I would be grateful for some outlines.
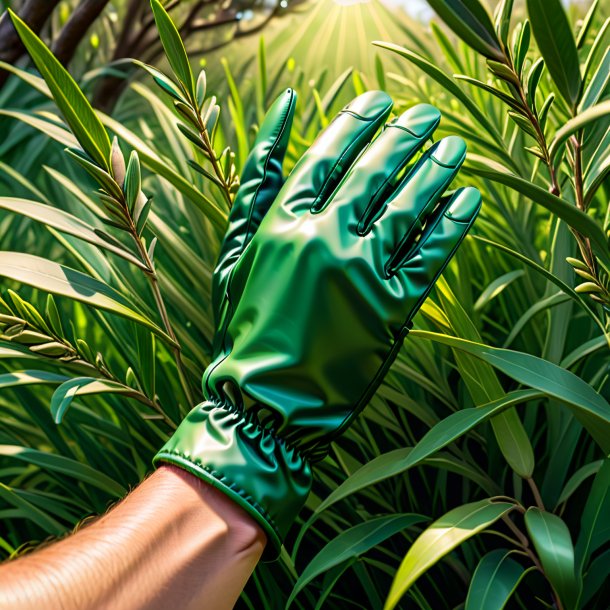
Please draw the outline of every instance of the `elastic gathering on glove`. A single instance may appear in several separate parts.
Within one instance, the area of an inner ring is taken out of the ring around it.
[[[234,407],[207,401],[194,408],[183,421],[173,435],[154,458],[155,465],[164,462],[174,464],[205,480],[228,495],[251,515],[263,527],[268,539],[265,557],[268,561],[277,557],[283,540],[295,517],[302,507],[310,491],[312,479],[310,464],[302,455]]]

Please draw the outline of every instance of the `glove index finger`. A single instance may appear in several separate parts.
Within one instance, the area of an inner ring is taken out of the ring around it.
[[[225,283],[230,271],[251,239],[282,186],[284,180],[282,170],[283,163],[289,141],[296,102],[296,92],[289,88],[278,97],[266,114],[250,153],[245,163],[241,178],[241,184],[229,216],[229,223],[222,246],[215,273],[214,299],[216,312],[216,303],[222,296],[221,284]]]

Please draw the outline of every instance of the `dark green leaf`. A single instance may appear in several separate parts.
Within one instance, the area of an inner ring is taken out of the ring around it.
[[[111,146],[110,140],[106,131],[89,103],[76,83],[70,75],[36,34],[13,12],[9,11],[12,22],[22,41],[47,84],[56,103],[73,133],[84,149],[102,168],[109,170]]]
[[[469,588],[464,610],[503,610],[526,572],[522,565],[510,557],[511,552],[504,549],[497,549],[485,555],[479,563],[473,575]]]
[[[412,514],[399,514],[375,518],[347,529],[326,544],[304,569],[296,582],[286,605],[287,609],[298,593],[311,581],[324,572],[344,562],[357,557],[399,532],[427,520],[424,515]]]
[[[477,0],[428,0],[428,2],[450,29],[468,45],[486,57],[502,61],[503,53],[490,17],[484,6]]]
[[[21,496],[14,490],[0,482],[0,498],[9,504],[17,508],[22,517],[30,520],[40,527],[48,534],[57,535],[63,534],[66,528],[57,521],[48,515],[48,510],[42,510]],[[2,447],[0,446],[0,454]]]
[[[525,514],[525,523],[547,578],[557,593],[566,608],[574,608],[579,594],[579,585],[575,574],[574,555],[574,550],[569,530],[561,518],[554,514],[541,510],[536,507],[530,507]]]
[[[560,94],[570,107],[575,107],[578,100],[581,84],[581,78],[579,60],[574,38],[568,18],[560,0],[527,0],[527,8],[534,35],[539,48],[551,77],[555,83]]]
[[[586,382],[572,373],[548,361],[526,353],[491,347],[447,335],[425,331],[413,330],[411,335],[436,341],[467,352],[485,361],[520,383],[537,390],[568,405],[577,418],[606,453],[610,452],[610,404]]]
[[[348,478],[323,501],[315,511],[316,515],[327,509],[331,505],[359,490],[412,468],[431,455],[456,440],[481,423],[517,404],[541,397],[540,392],[529,390],[513,391],[500,399],[480,407],[463,409],[449,416],[437,424],[425,434],[415,447],[397,450],[378,456],[364,465]]]
[[[610,510],[610,458],[606,458],[595,477],[581,517],[581,527],[576,546],[576,564],[579,573],[584,572],[589,560],[594,552],[610,540],[610,521],[608,517]]]

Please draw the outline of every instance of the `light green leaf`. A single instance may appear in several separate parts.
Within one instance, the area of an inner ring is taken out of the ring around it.
[[[599,258],[610,268],[610,252],[605,235],[597,222],[574,205],[552,194],[543,188],[515,175],[499,163],[478,155],[469,155],[462,171],[486,178],[514,189],[555,214],[569,225],[590,239],[594,249]]]
[[[501,371],[516,381],[539,391],[566,404],[606,454],[610,452],[610,404],[586,382],[572,373],[546,360],[521,352],[492,347],[443,334],[417,330],[411,330],[411,336],[429,339],[467,352],[483,360]]]
[[[610,114],[610,100],[607,100],[597,105],[592,106],[583,111],[574,118],[566,122],[556,133],[549,148],[549,153],[556,166],[562,157],[558,154],[560,146],[565,143],[570,136],[593,123],[599,120],[603,120],[607,121]],[[610,62],[608,67],[610,68]]]
[[[64,375],[56,374],[51,372],[38,370],[24,370],[22,371],[15,371],[10,373],[0,374],[0,388],[4,388],[35,384],[61,384],[69,378]]]
[[[399,532],[427,520],[427,516],[416,514],[399,514],[375,518],[347,529],[326,544],[304,569],[297,581],[286,604],[286,609],[290,606],[297,594],[310,582],[319,575],[344,562],[357,557]]]
[[[169,15],[161,3],[157,0],[151,0],[151,5],[161,41],[170,64],[174,72],[186,90],[193,100],[195,99],[194,77],[190,65],[183,42],[177,29]]]
[[[129,395],[134,394],[133,390],[117,382],[110,381],[91,377],[78,377],[64,382],[56,389],[52,397],[50,407],[51,414],[57,424],[61,423],[66,412],[77,395],[88,395],[102,393],[117,393]]]
[[[86,464],[80,463],[72,459],[62,456],[16,445],[0,445],[0,455],[18,459],[37,466],[44,469],[72,477],[79,481],[92,485],[116,497],[122,497],[127,490],[121,485],[103,473]]]
[[[527,0],[528,13],[535,38],[548,70],[560,93],[570,107],[575,107],[578,100],[581,84],[581,78],[578,54],[570,23],[560,0]]]
[[[315,511],[314,517],[338,501],[366,487],[403,472],[419,464],[428,457],[462,436],[475,427],[516,404],[540,398],[541,392],[530,390],[518,390],[510,393],[500,399],[480,407],[463,409],[452,414],[437,424],[422,437],[415,447],[395,450],[377,457],[365,464],[350,476],[321,503]]]
[[[20,121],[36,129],[47,136],[69,148],[77,148],[79,143],[70,131],[50,121],[29,113],[13,110],[9,110],[0,108],[0,116],[7,116]]]
[[[172,346],[173,342],[169,336],[153,322],[145,316],[134,309],[134,305],[119,293],[108,285],[84,273],[37,256],[23,253],[2,251],[0,255],[0,277],[5,277],[32,286],[41,290],[73,299],[97,308],[109,311],[132,320],[149,328]]]
[[[485,307],[491,300],[497,296],[511,284],[526,273],[522,270],[517,270],[511,271],[497,278],[488,285],[478,298],[474,306],[474,311],[479,311]]]
[[[0,197],[0,208],[25,216],[65,233],[72,235],[99,247],[108,250],[141,268],[146,269],[145,265],[119,242],[75,216],[60,209],[30,200],[12,197]]]
[[[599,0],[594,0],[592,3],[590,8],[582,22],[579,30],[576,42],[577,48],[580,49],[586,40],[587,34],[593,22],[598,6]]]
[[[525,523],[546,576],[566,608],[574,608],[579,592],[579,585],[575,573],[574,550],[569,530],[561,518],[551,513],[543,511],[536,507],[530,507],[525,514]]]
[[[608,47],[604,55],[590,81],[582,97],[579,107],[579,113],[589,108],[598,102],[603,95],[607,92],[610,81],[610,47]]]
[[[141,177],[140,166],[137,151],[132,151],[129,160],[126,171],[123,190],[125,195],[125,200],[130,211],[133,212],[137,200],[140,194],[141,188]]]
[[[410,548],[397,571],[383,610],[393,610],[407,591],[419,577],[442,558],[462,543],[488,527],[515,508],[514,504],[506,502],[494,502],[489,499],[462,505],[450,511],[427,528],[416,540]]]
[[[74,134],[86,152],[103,168],[109,169],[111,145],[108,135],[87,99],[71,76],[41,40],[16,14],[9,10],[10,17],[22,41],[47,84],[57,105]]]
[[[510,557],[511,552],[504,549],[497,549],[485,555],[478,564],[471,581],[465,605],[465,610],[503,610],[521,580],[530,569],[526,571],[521,564]]]
[[[507,44],[510,27],[510,22],[512,14],[513,4],[513,0],[501,0],[501,2],[497,5],[495,15],[495,21],[494,23],[496,32],[500,40],[506,48]]]

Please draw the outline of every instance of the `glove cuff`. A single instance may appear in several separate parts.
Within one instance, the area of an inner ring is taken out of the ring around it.
[[[183,421],[175,432],[153,459],[153,464],[169,463],[182,468],[217,488],[246,510],[263,528],[269,540],[263,558],[271,561],[278,557],[284,537],[305,502],[311,488],[312,475],[309,463],[301,454],[268,429],[261,427],[259,423],[248,418],[248,414],[233,407],[206,401],[194,408]]]

